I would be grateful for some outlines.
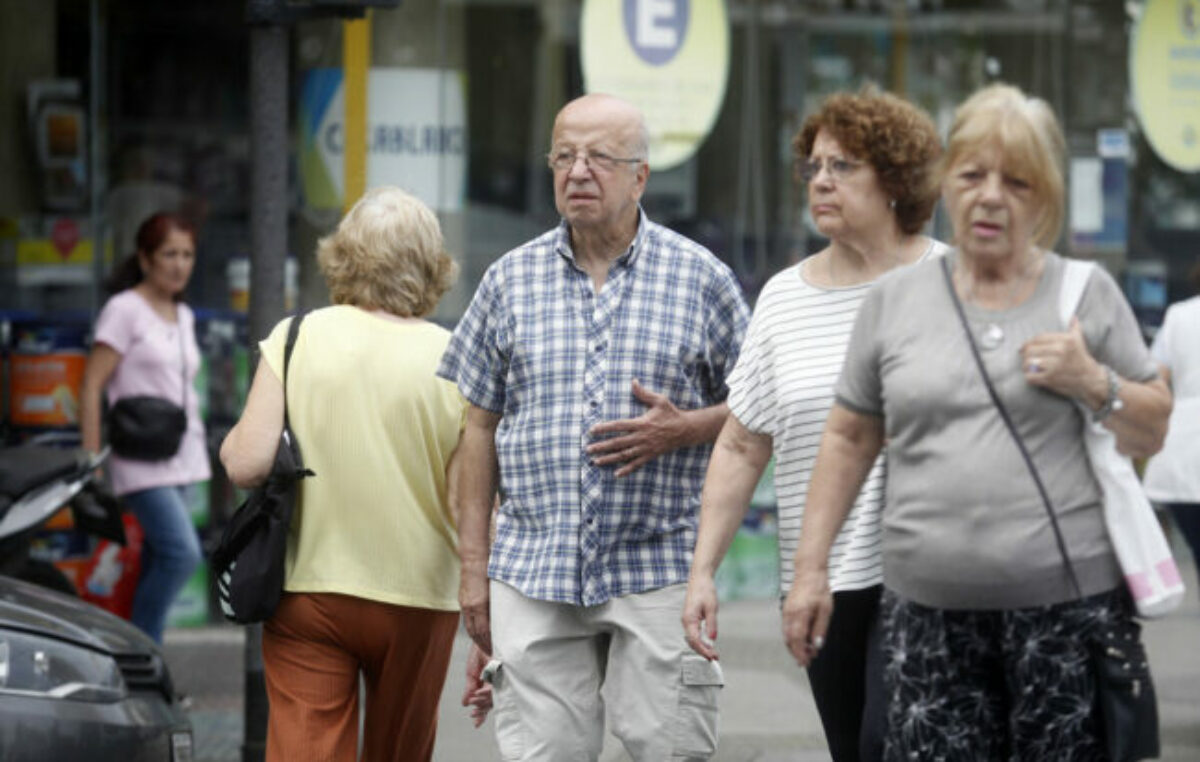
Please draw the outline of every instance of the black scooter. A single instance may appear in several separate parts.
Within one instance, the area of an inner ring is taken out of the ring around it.
[[[119,502],[97,481],[96,470],[107,456],[107,449],[95,456],[80,448],[61,448],[34,443],[0,449],[0,573],[73,595],[77,593],[70,580],[53,564],[30,556],[31,542],[37,530],[65,505],[69,504],[76,529],[124,545],[126,540]]]

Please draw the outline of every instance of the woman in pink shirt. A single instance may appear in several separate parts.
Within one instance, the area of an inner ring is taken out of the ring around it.
[[[101,393],[110,406],[123,397],[146,395],[164,398],[184,407],[188,424],[177,453],[165,460],[145,461],[110,455],[108,467],[114,491],[135,514],[144,532],[141,574],[133,603],[132,622],[161,644],[167,610],[201,559],[201,548],[187,508],[190,487],[210,476],[204,429],[193,384],[200,362],[192,312],[181,300],[195,263],[195,234],[190,224],[173,214],[157,213],[141,224],[136,237],[137,251],[114,272],[107,285],[112,296],[101,311],[95,326],[92,347],[84,377],[81,402],[81,431],[83,447],[94,452],[101,450]]]

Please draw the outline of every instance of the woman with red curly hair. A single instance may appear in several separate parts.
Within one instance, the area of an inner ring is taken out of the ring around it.
[[[789,595],[804,506],[816,452],[859,305],[873,282],[894,268],[940,255],[947,247],[921,233],[936,205],[937,191],[929,179],[942,147],[929,115],[902,99],[868,86],[857,93],[836,93],[805,121],[792,143],[799,177],[807,184],[809,211],[818,230],[830,240],[825,248],[773,277],[761,292],[740,358],[730,380],[730,413],[711,457],[703,494],[699,529],[683,622],[690,645],[704,657],[716,659],[717,607],[714,574],[746,512],[753,489],[773,453],[776,460],[774,479],[778,508],[782,596]],[[882,750],[883,710],[877,615],[882,588],[879,523],[884,494],[884,463],[881,457],[872,467],[853,510],[828,557],[829,578],[837,604],[820,656],[807,668],[833,760],[879,759]]]
[[[1102,267],[1079,270],[1051,249],[1061,234],[1066,208],[1066,140],[1048,102],[998,82],[976,92],[956,110],[937,173],[955,247],[943,256],[894,271],[871,288],[859,308],[811,477],[791,591],[783,612],[785,641],[800,665],[824,658],[816,644],[833,640],[826,623],[841,616],[829,555],[868,472],[887,446],[887,497],[878,534],[884,561],[884,590],[879,604],[887,713],[885,760],[1096,760],[1145,758],[1118,748],[1139,735],[1099,712],[1097,652],[1108,653],[1119,636],[1121,653],[1131,653],[1138,631],[1133,606],[1104,519],[1102,487],[1087,452],[1084,429],[1098,424],[1112,432],[1118,453],[1147,458],[1161,447],[1173,401],[1119,286]],[[1068,322],[1064,286],[1078,287]],[[1129,676],[1132,694],[1150,684]]]

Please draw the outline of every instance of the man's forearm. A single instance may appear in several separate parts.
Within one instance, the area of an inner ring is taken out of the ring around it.
[[[455,486],[451,491],[458,516],[459,552],[464,574],[486,574],[490,542],[490,520],[496,488],[498,469],[494,441],[494,426],[476,425],[469,421],[463,433],[456,459],[460,459],[454,469]]]
[[[490,599],[487,575],[490,518],[497,482],[498,466],[495,448],[495,433],[500,416],[472,406],[468,409],[467,422],[455,457],[452,498],[456,503],[459,526],[459,550],[461,569],[458,597],[466,630],[473,640],[484,653],[491,653],[490,618]]]
[[[494,498],[494,485],[495,463],[493,458],[482,457],[472,458],[464,458],[458,491],[459,539],[459,552],[464,573],[486,571],[490,543],[489,538],[490,519]]]

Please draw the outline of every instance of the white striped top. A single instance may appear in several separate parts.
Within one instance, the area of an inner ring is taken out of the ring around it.
[[[834,401],[834,392],[859,307],[872,283],[836,288],[817,287],[804,280],[800,262],[771,277],[760,294],[740,356],[729,381],[731,411],[748,430],[772,436],[775,461],[774,483],[778,506],[778,530],[782,595],[789,591],[793,577],[793,557],[798,543],[808,487],[825,422]],[[858,590],[882,583],[880,514],[884,505],[886,468],[882,454],[869,472],[853,508],[832,546],[829,559],[829,581],[832,591]],[[920,260],[949,251],[945,245],[933,240]]]

